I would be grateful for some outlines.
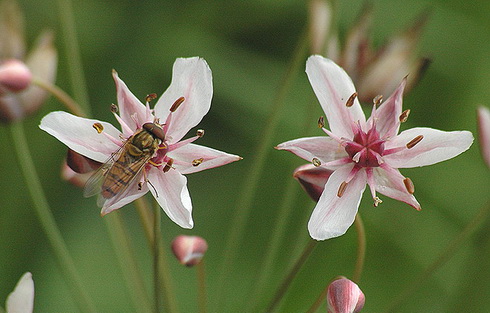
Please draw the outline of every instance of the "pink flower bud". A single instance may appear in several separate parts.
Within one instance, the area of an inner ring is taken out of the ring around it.
[[[32,74],[28,67],[22,62],[18,60],[14,59],[9,60],[5,61],[0,64],[0,94],[3,94],[7,92],[11,92],[16,93],[25,90],[30,84],[32,80]]]
[[[482,156],[487,166],[490,168],[490,111],[487,107],[480,106],[477,111],[477,116],[478,128],[480,148]]]
[[[172,243],[172,250],[174,254],[181,264],[185,265],[190,267],[196,265],[200,262],[208,248],[207,242],[203,238],[196,236],[187,236],[181,235],[176,237]]]
[[[306,164],[299,167],[294,171],[293,176],[300,183],[303,188],[314,201],[318,202],[319,199],[324,189],[326,183],[333,171],[323,167],[318,167],[311,164]]]
[[[345,278],[341,278],[334,281],[328,286],[327,296],[328,310],[329,313],[355,313],[360,312],[364,305],[365,301],[365,297],[359,286],[350,280]]]

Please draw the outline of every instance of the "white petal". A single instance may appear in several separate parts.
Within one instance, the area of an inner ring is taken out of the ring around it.
[[[354,221],[362,195],[366,185],[367,178],[364,170],[360,170],[348,184],[344,193],[340,198],[337,195],[340,185],[346,180],[354,166],[349,164],[338,169],[332,174],[328,180],[324,190],[309,220],[308,227],[311,238],[318,240],[324,240],[340,236],[344,234]]]
[[[224,165],[241,159],[241,157],[207,147],[194,144],[188,144],[166,154],[171,158],[175,160],[174,166],[181,174],[187,174],[201,171],[207,169]],[[202,158],[202,162],[196,166],[192,164],[195,159],[201,161]]]
[[[171,220],[183,228],[193,228],[192,211],[192,205],[190,196],[187,187],[187,178],[174,169],[172,169],[165,173],[160,170],[150,170],[148,177],[153,187],[149,187],[151,192],[159,204]]]
[[[447,132],[429,128],[412,128],[401,133],[396,137],[386,143],[385,149],[400,147],[404,146],[416,137],[422,135],[423,139],[412,148],[403,150],[397,153],[384,156],[383,160],[393,168],[407,168],[424,166],[433,164],[450,159],[460,154],[465,151],[471,146],[473,139],[471,132],[467,131],[457,131]]]
[[[405,178],[398,170],[394,169],[391,171],[387,171],[379,167],[374,168],[374,172],[375,190],[380,193],[391,198],[404,202],[410,205],[416,209],[420,211],[420,205],[414,196],[408,192],[403,181]]]
[[[343,158],[347,156],[344,148],[342,148],[336,140],[326,136],[319,137],[308,137],[292,140],[279,144],[275,149],[289,151],[306,160],[312,162],[313,158],[317,158],[323,163],[329,162]]]
[[[197,57],[191,58],[180,58],[174,63],[172,81],[169,87],[158,101],[155,107],[155,116],[159,118],[161,123],[165,122],[170,112],[169,110],[175,101],[181,97],[185,97],[185,100],[172,115],[171,121],[166,135],[169,142],[174,143],[178,142],[190,129],[198,124],[210,109],[213,90],[211,71],[205,60]]]
[[[119,113],[121,118],[133,131],[139,128],[146,122],[153,122],[153,119],[148,120],[147,115],[146,106],[141,103],[136,96],[132,93],[124,82],[118,77],[118,73],[115,71],[113,71],[113,78],[116,84],[117,98]]]
[[[317,55],[313,55],[307,60],[306,67],[306,72],[313,89],[326,115],[329,125],[331,131],[340,137],[353,138],[352,122],[360,121],[362,126],[365,122],[365,117],[357,98],[354,100],[354,104],[350,107],[346,107],[346,102],[355,92],[355,88],[351,79],[345,71],[332,61]]]
[[[111,154],[119,149],[119,146],[109,139],[103,134],[98,132],[93,126],[95,123],[99,123],[104,127],[103,131],[118,140],[120,133],[115,127],[108,123],[96,120],[78,117],[63,111],[58,111],[47,114],[41,121],[39,127],[59,140],[73,150],[89,158],[99,162],[105,162],[111,155]]]
[[[32,279],[32,275],[29,271],[21,277],[14,290],[8,297],[6,301],[6,309],[7,313],[30,313],[33,311],[34,297],[34,283]]]

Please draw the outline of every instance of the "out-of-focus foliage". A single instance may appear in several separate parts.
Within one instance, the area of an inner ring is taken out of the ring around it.
[[[110,69],[115,69],[139,99],[168,87],[173,61],[178,57],[199,56],[205,58],[213,71],[214,95],[211,110],[199,126],[207,131],[200,144],[243,156],[242,161],[213,170],[189,175],[188,180],[194,207],[194,229],[185,231],[163,217],[162,228],[180,311],[196,312],[195,270],[182,267],[171,255],[170,242],[177,234],[196,235],[204,237],[210,246],[205,258],[211,309],[220,298],[225,307],[217,311],[238,312],[250,301],[265,304],[308,239],[306,223],[314,205],[298,185],[287,232],[281,244],[281,256],[277,261],[266,290],[260,299],[250,299],[249,295],[273,228],[286,183],[301,160],[287,153],[274,150],[272,146],[253,206],[239,254],[222,295],[212,292],[217,285],[226,237],[234,211],[237,195],[243,187],[243,178],[255,161],[255,151],[281,78],[306,26],[307,8],[304,1],[209,1],[105,1],[73,1],[76,26],[93,117],[115,123],[109,105],[117,100]],[[370,201],[362,201],[360,209],[366,225],[368,247],[366,265],[360,285],[367,299],[363,312],[379,312],[419,273],[426,268],[489,198],[490,176],[475,145],[460,157],[430,167],[403,171],[415,184],[417,197],[422,206],[421,212],[387,198],[379,207],[373,208]],[[446,130],[476,130],[475,110],[478,104],[489,105],[490,71],[490,5],[488,1],[372,0],[374,10],[373,34],[377,45],[381,45],[387,37],[404,29],[423,11],[431,11],[419,48],[433,61],[422,80],[404,99],[404,108],[412,109],[406,127],[425,126]],[[100,312],[132,312],[133,308],[103,220],[93,199],[84,199],[81,190],[63,181],[59,171],[67,150],[62,144],[37,128],[40,118],[50,111],[63,109],[52,97],[40,112],[25,121],[31,148],[53,212],[84,281]],[[11,139],[8,126],[0,126],[0,299],[5,299],[23,272],[31,271],[36,285],[35,312],[76,312],[76,308],[36,217],[10,143]],[[490,235],[490,221],[485,221],[483,226],[452,259],[410,297],[397,312],[487,312],[490,305]],[[338,275],[351,276],[355,262],[356,234],[352,227],[345,236],[319,244],[288,292],[280,310],[284,312],[305,311],[331,279]],[[288,94],[274,142],[278,143],[307,135],[323,135],[315,123],[321,114],[302,67]],[[60,57],[57,84],[71,94],[68,63],[56,0],[34,1],[19,1],[26,14],[26,36],[31,45],[40,28],[55,28]],[[151,291],[152,259],[134,207],[129,205],[115,213],[123,217]],[[341,33],[350,27],[363,5],[363,1],[338,1],[336,17]],[[306,121],[310,131],[304,134]]]

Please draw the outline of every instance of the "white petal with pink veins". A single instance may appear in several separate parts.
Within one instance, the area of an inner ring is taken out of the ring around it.
[[[275,149],[282,150],[287,150],[308,161],[311,162],[313,158],[317,158],[323,163],[329,162],[343,158],[347,156],[344,148],[335,140],[329,137],[324,136],[322,137],[308,137],[292,140],[279,144]]]

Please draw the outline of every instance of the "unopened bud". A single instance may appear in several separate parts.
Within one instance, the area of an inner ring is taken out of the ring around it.
[[[203,238],[196,236],[187,236],[181,235],[176,237],[172,243],[171,247],[174,254],[180,263],[189,267],[199,264],[208,248],[207,242]]]
[[[91,172],[97,169],[101,166],[101,163],[88,158],[68,148],[66,159],[67,164],[74,172],[83,174],[86,173]]]
[[[479,136],[480,150],[483,158],[487,166],[490,168],[490,111],[487,107],[480,106],[477,111],[478,131]]]
[[[341,278],[332,282],[328,287],[327,295],[328,311],[330,313],[356,313],[360,311],[363,307],[365,302],[365,297],[363,293],[357,284],[346,278]]]
[[[0,95],[9,92],[16,93],[25,90],[31,84],[32,78],[32,74],[28,67],[22,62],[18,60],[14,59],[10,59],[0,64]]]
[[[333,171],[322,167],[317,167],[312,164],[306,164],[295,169],[293,176],[300,183],[302,187],[313,200],[317,202],[323,192],[326,183]]]

